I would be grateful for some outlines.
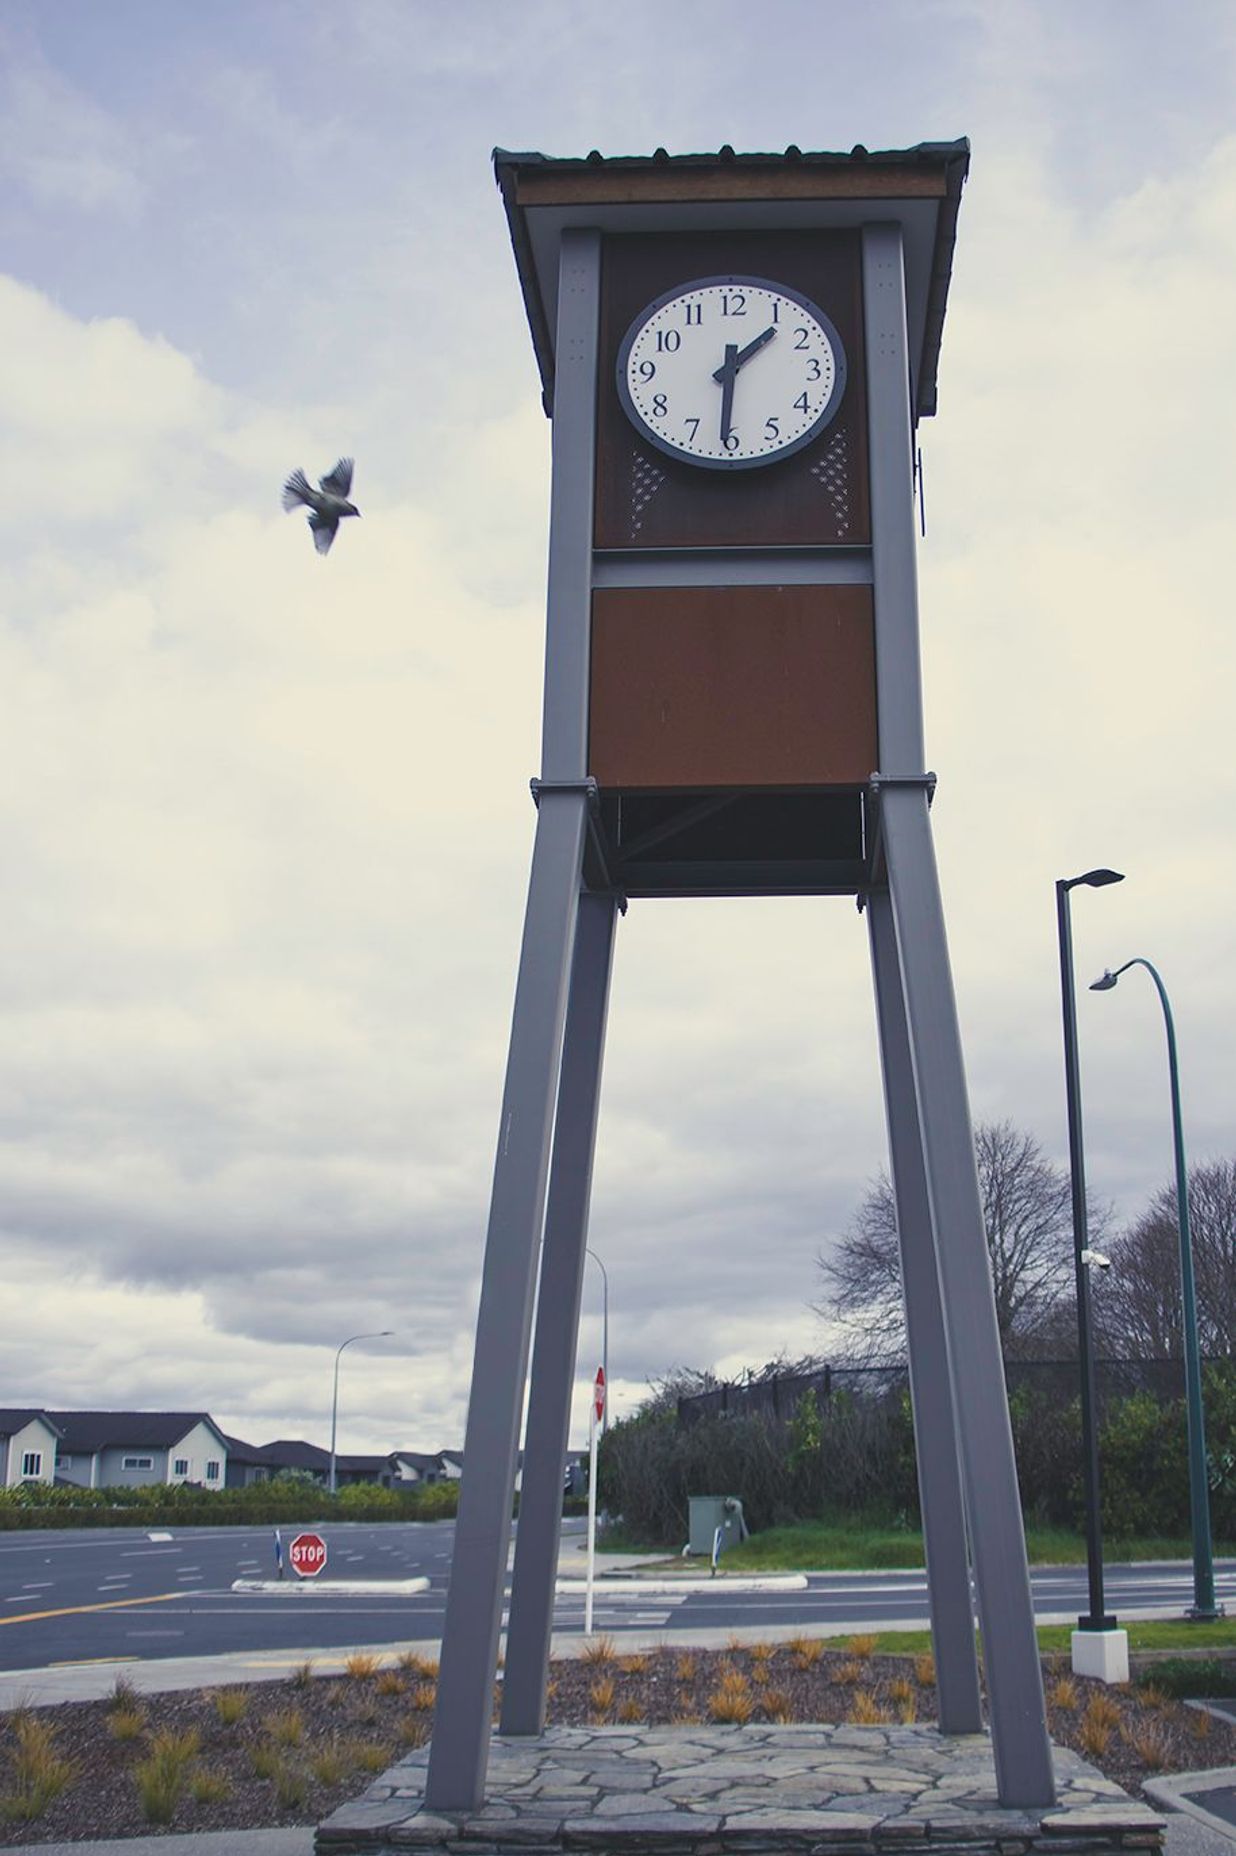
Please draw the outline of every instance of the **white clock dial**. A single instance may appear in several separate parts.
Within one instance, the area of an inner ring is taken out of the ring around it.
[[[617,366],[618,391],[626,413],[639,432],[664,453],[709,469],[747,469],[775,462],[811,442],[836,414],[844,389],[847,365],[839,335],[826,314],[803,295],[769,280],[737,275],[699,279],[651,303],[635,320],[621,344]]]

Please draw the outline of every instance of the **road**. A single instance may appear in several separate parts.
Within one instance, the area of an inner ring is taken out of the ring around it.
[[[321,1530],[329,1546],[328,1576],[365,1579],[429,1577],[429,1590],[410,1597],[290,1597],[233,1594],[233,1579],[274,1576],[273,1534],[270,1528],[144,1530],[103,1529],[0,1534],[0,1671],[102,1660],[201,1656],[227,1652],[436,1642],[440,1638],[455,1525],[443,1522],[411,1525],[326,1524]],[[914,1571],[811,1575],[807,1591],[737,1594],[724,1589],[646,1596],[605,1590],[598,1595],[594,1628],[614,1634],[707,1631],[822,1631],[844,1625],[875,1628],[927,1622],[925,1574]],[[1107,1603],[1123,1618],[1150,1611],[1182,1613],[1191,1596],[1190,1568],[1182,1562],[1106,1568]],[[1079,1567],[1039,1569],[1031,1579],[1039,1617],[1069,1620],[1086,1606],[1085,1571]],[[554,1624],[559,1634],[583,1632],[583,1596],[560,1596]],[[1215,1569],[1220,1601],[1236,1613],[1236,1561],[1223,1561]],[[583,1522],[567,1521],[563,1531],[577,1538]]]

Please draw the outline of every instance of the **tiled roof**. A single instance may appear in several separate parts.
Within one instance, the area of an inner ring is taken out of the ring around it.
[[[0,1436],[11,1436],[36,1419],[42,1418],[54,1429],[60,1429],[50,1414],[40,1408],[0,1408]]]
[[[222,1438],[209,1414],[204,1412],[158,1412],[70,1411],[45,1414],[62,1433],[66,1453],[78,1452],[91,1453],[106,1448],[171,1448],[198,1424],[207,1424]]]

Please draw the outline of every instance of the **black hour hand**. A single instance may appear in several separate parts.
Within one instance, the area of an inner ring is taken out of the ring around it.
[[[713,379],[723,385],[726,375],[735,373],[742,367],[776,335],[776,325],[770,325],[765,330],[742,348],[735,351],[727,346],[725,363],[713,373]]]

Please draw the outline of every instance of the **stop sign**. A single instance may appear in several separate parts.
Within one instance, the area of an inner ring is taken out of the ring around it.
[[[313,1532],[298,1534],[291,1542],[288,1551],[289,1562],[293,1570],[301,1577],[311,1577],[321,1573],[327,1562],[327,1547],[321,1536]]]

